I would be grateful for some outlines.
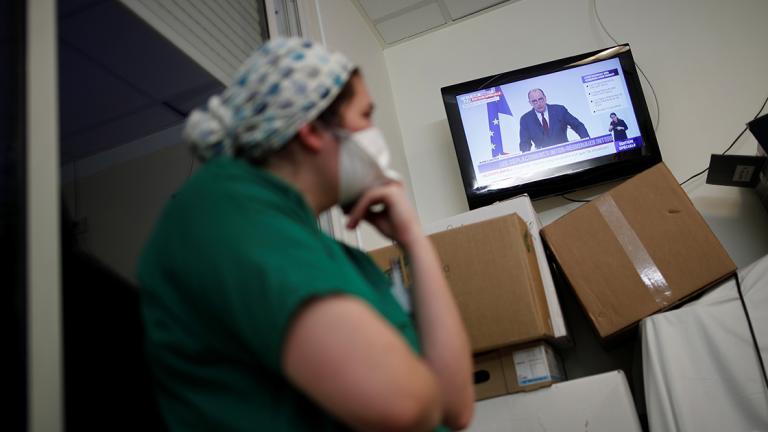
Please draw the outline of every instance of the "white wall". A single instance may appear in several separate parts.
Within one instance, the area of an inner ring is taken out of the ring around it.
[[[713,0],[620,0],[602,1],[598,5],[603,22],[619,41],[631,43],[636,60],[649,76],[659,96],[661,121],[658,138],[665,162],[681,181],[709,164],[709,154],[721,152],[753,116],[768,93],[768,58],[765,47],[768,42],[768,2],[761,0],[739,0],[728,2]],[[613,45],[595,21],[591,0],[521,0],[384,50],[385,58],[417,206],[423,224],[468,210],[440,93],[440,87]],[[751,191],[705,185],[702,179],[686,184],[687,192],[738,265],[745,265],[768,252],[768,215]],[[535,203],[545,224],[575,207],[558,197]],[[756,143],[752,136],[744,136],[732,153],[754,154]],[[644,85],[647,100],[653,117],[655,108],[649,89]],[[586,197],[606,188],[575,194]]]
[[[72,166],[65,167],[63,190],[70,213],[77,207],[78,216],[87,218],[87,230],[79,239],[87,250],[125,278],[135,282],[135,273],[138,257],[166,202],[188,177],[197,164],[192,165],[192,158],[187,145],[182,143],[179,126],[168,130],[78,162],[77,181],[72,181]],[[144,154],[136,153],[138,148],[147,150]],[[74,194],[75,184],[77,188],[77,206]]]
[[[360,65],[377,106],[374,120],[386,136],[393,154],[393,166],[402,172],[424,224],[468,210],[439,91],[445,85],[611,45],[593,18],[590,0],[518,1],[384,50],[350,0],[320,0],[317,5],[319,28],[330,47],[343,52]],[[768,72],[768,59],[757,54],[768,39],[768,29],[761,26],[761,18],[768,15],[768,2],[740,0],[740,7],[725,7],[714,1],[679,0],[674,6],[660,0],[637,3],[624,0],[611,2],[599,1],[602,19],[618,39],[631,43],[636,57],[654,83],[660,98],[662,117],[659,139],[665,161],[681,180],[707,165],[710,153],[721,151],[754,114],[768,88],[762,77]],[[163,202],[184,179],[188,161],[183,144],[125,165],[80,182],[80,213],[89,215],[89,247],[127,277],[132,277],[137,254]],[[700,180],[686,186],[693,200],[738,264],[743,265],[768,252],[768,216],[750,191],[708,186]],[[545,224],[576,206],[557,197],[535,203]],[[369,228],[361,229],[362,247],[369,250],[389,243]],[[756,142],[746,135],[735,150],[742,153],[752,153]],[[534,17],[547,16],[549,29],[536,38],[531,37],[540,27]],[[98,222],[104,217],[116,218],[111,228]],[[602,187],[576,195],[585,197],[606,189]],[[167,179],[153,188],[147,178]],[[134,206],[150,206],[134,216]],[[646,88],[650,109],[656,110]]]
[[[350,0],[318,0],[319,17],[327,46],[343,53],[360,67],[368,88],[375,103],[374,122],[384,133],[391,151],[393,167],[404,175],[404,181],[410,196],[414,197],[406,153],[403,147],[403,141],[398,120],[397,107],[393,98],[389,79],[382,49],[372,31]],[[370,250],[390,243],[366,225],[361,230],[362,248]]]
[[[58,104],[56,3],[52,0],[39,0],[27,2],[26,68],[27,74],[26,102],[27,164],[26,171],[27,197],[26,254],[27,271],[28,371],[28,431],[63,431],[61,301],[58,159]]]

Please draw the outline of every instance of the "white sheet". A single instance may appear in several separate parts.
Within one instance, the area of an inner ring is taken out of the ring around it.
[[[555,384],[548,388],[489,399],[476,403],[475,417],[468,431],[487,432],[515,431],[530,432],[569,432],[578,431],[601,432],[640,432],[641,428],[630,391],[624,375],[620,370]]]
[[[642,321],[643,362],[646,400],[649,425],[652,432],[723,431],[733,432],[748,431],[768,431],[768,399],[753,344],[734,281],[730,279],[697,301],[678,310],[652,316]],[[764,360],[768,360],[768,255],[739,272],[743,291]]]

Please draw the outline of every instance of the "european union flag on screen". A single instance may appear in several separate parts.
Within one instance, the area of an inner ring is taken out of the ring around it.
[[[487,107],[491,154],[494,157],[505,154],[503,147],[503,143],[501,131],[501,124],[499,114],[505,114],[511,116],[512,114],[510,110],[505,97],[500,87],[494,87],[493,90],[499,94],[497,101],[490,102],[486,105]]]

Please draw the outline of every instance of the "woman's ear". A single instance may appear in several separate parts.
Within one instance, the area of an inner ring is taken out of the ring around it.
[[[319,152],[328,142],[329,131],[316,122],[313,121],[306,124],[299,128],[296,135],[299,141],[304,147],[313,152]]]

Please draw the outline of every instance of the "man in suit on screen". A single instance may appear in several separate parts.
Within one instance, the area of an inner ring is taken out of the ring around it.
[[[528,91],[528,99],[532,109],[520,117],[520,152],[527,152],[531,150],[533,144],[538,149],[563,143],[568,141],[567,133],[568,126],[582,138],[590,138],[584,124],[571,114],[564,106],[555,104],[547,104],[547,100],[543,90],[537,88]]]

